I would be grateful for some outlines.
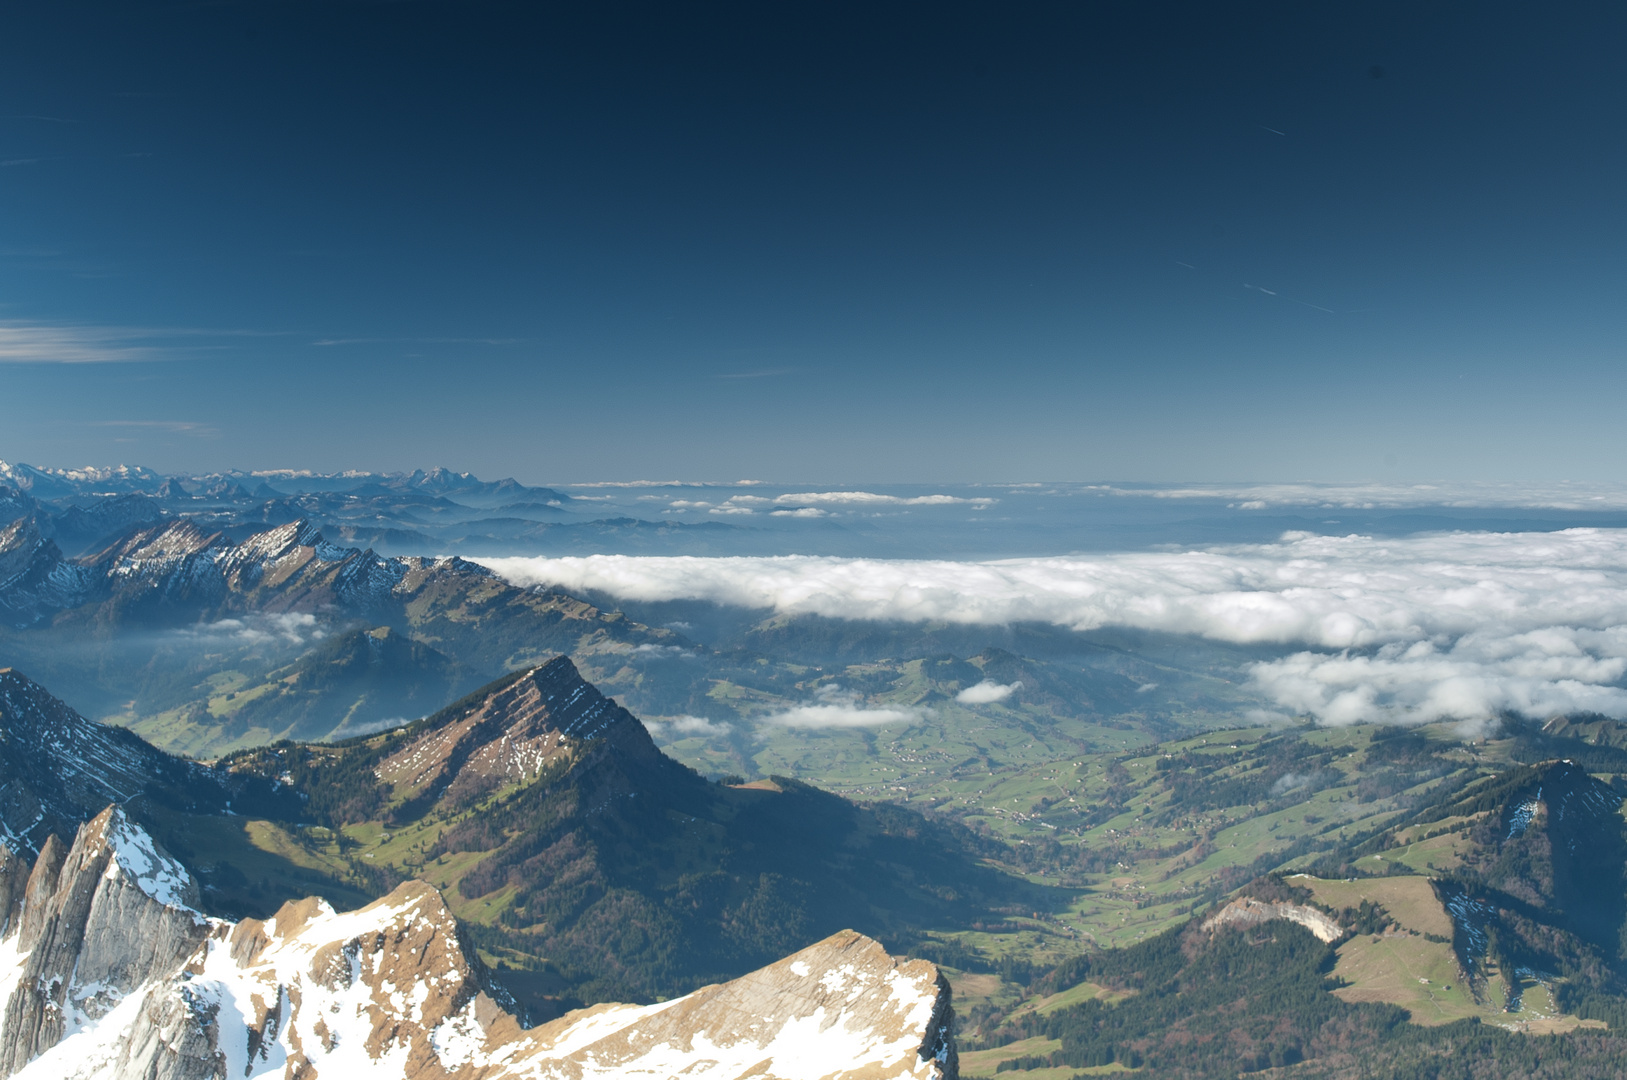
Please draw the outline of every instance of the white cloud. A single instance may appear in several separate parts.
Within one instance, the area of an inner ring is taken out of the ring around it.
[[[695,654],[681,646],[659,645],[648,643],[642,643],[635,647],[631,651],[633,655],[642,657],[681,658],[693,659]]]
[[[228,639],[251,645],[261,644],[275,641],[293,645],[300,645],[321,640],[326,636],[326,630],[319,625],[314,615],[303,613],[279,613],[270,615],[256,614],[240,618],[229,618],[176,631],[180,636],[202,641]]]
[[[987,704],[1002,701],[1023,686],[1020,681],[1005,685],[999,684],[991,680],[986,679],[962,690],[955,696],[958,702],[969,704]]]
[[[1507,710],[1540,718],[1578,710],[1627,718],[1627,691],[1619,685],[1627,668],[1627,627],[1617,626],[1601,632],[1561,626],[1512,635],[1492,628],[1465,635],[1448,644],[1425,641],[1389,644],[1370,654],[1302,652],[1253,667],[1254,682],[1277,703],[1332,725],[1379,719],[1406,722],[1486,718]]]
[[[876,506],[883,505],[912,506],[959,505],[984,505],[994,503],[997,499],[980,497],[974,498],[964,498],[941,494],[907,497],[880,494],[861,491],[790,493],[778,496],[772,501],[778,504],[796,506],[841,505]]]
[[[827,511],[814,507],[803,507],[793,510],[783,509],[771,511],[770,516],[777,517],[812,518],[827,517]]]
[[[864,705],[858,695],[842,690],[837,684],[827,684],[815,690],[815,703],[794,707],[759,719],[759,724],[802,729],[851,728],[882,726],[886,724],[915,722],[930,714],[930,710],[911,706],[893,706],[871,707]]]
[[[764,718],[760,722],[770,725],[804,729],[872,727],[895,723],[914,722],[923,716],[922,710],[911,708],[872,708],[841,704],[819,704],[796,707]]]
[[[989,624],[1036,621],[1082,630],[1118,626],[1301,650],[1252,667],[1255,686],[1280,708],[1328,723],[1486,718],[1504,709],[1540,717],[1573,710],[1627,717],[1627,530],[1576,529],[1552,533],[1458,533],[1400,539],[1287,535],[1276,543],[1199,550],[969,562],[848,559],[823,557],[725,558],[604,556],[478,560],[520,585],[553,584],[645,600],[706,599],[728,605],[848,619]]]
[[[713,736],[727,734],[733,730],[733,726],[725,721],[714,721],[701,717],[685,714],[665,722],[665,726],[678,733],[685,735]],[[660,727],[658,722],[646,721],[647,726]]]

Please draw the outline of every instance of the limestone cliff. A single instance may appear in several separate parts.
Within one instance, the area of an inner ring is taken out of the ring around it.
[[[1336,921],[1322,911],[1308,905],[1266,902],[1253,897],[1238,897],[1204,922],[1200,929],[1211,933],[1223,928],[1243,929],[1274,920],[1285,920],[1303,926],[1321,941],[1332,944],[1344,936],[1345,931]]]
[[[71,849],[49,839],[24,882],[12,856],[0,857],[0,1076],[31,1080],[219,1080],[240,1077],[447,1080],[578,1080],[614,1076],[955,1078],[949,989],[935,967],[923,961],[896,962],[874,941],[847,931],[739,979],[652,1006],[598,1005],[527,1031],[512,1014],[434,888],[412,881],[358,912],[338,913],[318,898],[287,904],[270,919],[228,923],[194,911],[195,887],[184,870],[114,807],[80,829]]]

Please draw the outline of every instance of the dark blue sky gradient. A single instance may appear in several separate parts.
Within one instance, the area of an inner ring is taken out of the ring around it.
[[[397,469],[437,463],[540,482],[659,475],[873,480],[1118,479],[1622,479],[1627,326],[1627,13],[1618,5],[1412,4],[1361,5],[1037,4],[11,4],[0,21],[0,314],[43,357],[65,342],[115,363],[0,362],[0,457],[57,465],[124,460],[162,468],[288,467]]]

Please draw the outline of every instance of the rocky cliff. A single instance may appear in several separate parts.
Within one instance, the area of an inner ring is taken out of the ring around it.
[[[654,1006],[598,1005],[529,1030],[512,1014],[435,889],[412,881],[358,912],[338,913],[319,899],[290,902],[269,919],[231,922],[203,917],[191,907],[196,892],[185,871],[114,807],[80,829],[71,849],[49,840],[24,883],[12,857],[0,857],[0,982],[0,1076],[29,1080],[221,1080],[232,1077],[502,1080],[642,1076],[953,1078],[956,1074],[948,985],[929,962],[895,962],[875,941],[844,931],[750,975]]]
[[[1331,944],[1341,939],[1346,931],[1333,919],[1313,906],[1282,902],[1268,902],[1252,897],[1238,897],[1205,921],[1199,929],[1211,934],[1223,928],[1244,929],[1274,920],[1285,920],[1304,927],[1322,942]]]
[[[87,720],[13,668],[0,668],[0,840],[17,852],[32,857],[52,832],[65,836],[109,802],[126,802],[159,774],[165,755],[128,732]],[[4,885],[0,883],[0,900],[4,897]]]

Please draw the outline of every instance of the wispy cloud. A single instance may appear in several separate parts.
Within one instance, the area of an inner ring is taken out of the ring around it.
[[[212,424],[189,421],[159,420],[102,420],[84,422],[86,426],[94,427],[161,430],[166,432],[198,438],[218,438],[221,434],[220,428]]]
[[[772,501],[779,505],[802,506],[919,506],[986,505],[999,501],[991,497],[960,497],[943,494],[933,494],[917,496],[899,496],[860,491],[786,493],[777,497]]]
[[[1159,487],[1104,484],[1080,485],[1078,493],[1137,498],[1228,501],[1236,508],[1252,510],[1289,507],[1328,509],[1391,509],[1421,507],[1550,509],[1614,511],[1627,509],[1627,484],[1580,484],[1561,482],[1542,484],[1380,483],[1319,484],[1290,482],[1255,484],[1197,484]]]
[[[322,640],[327,634],[314,615],[297,613],[280,613],[272,615],[252,615],[241,618],[230,618],[173,631],[174,637],[205,643],[227,639],[250,645],[274,643],[296,646]]]
[[[784,710],[761,718],[758,723],[770,726],[798,729],[841,729],[873,727],[899,723],[913,723],[931,714],[929,709],[909,706],[865,706],[857,695],[844,690],[836,684],[827,684],[816,691],[814,702]]]
[[[0,320],[0,363],[34,363],[57,364],[112,363],[164,360],[226,347],[228,341],[249,338],[267,338],[285,336],[280,332],[162,327],[118,327],[11,320]]]
[[[67,364],[123,362],[157,359],[153,347],[136,343],[140,336],[139,332],[117,328],[0,321],[0,363],[44,363]]]
[[[741,607],[847,619],[997,625],[1031,620],[1086,631],[1111,625],[1283,648],[1287,654],[1250,667],[1254,687],[1283,709],[1328,723],[1490,718],[1505,710],[1540,717],[1573,710],[1627,717],[1627,530],[1577,529],[1554,533],[1463,533],[1395,539],[1288,534],[1278,543],[1185,551],[972,562],[851,559],[806,556],[717,558],[605,556],[479,560],[516,584],[554,584],[646,600],[704,599]]]
[[[515,338],[443,337],[350,337],[348,338],[325,338],[312,341],[312,346],[327,347],[367,344],[473,344],[499,346],[520,343],[523,339]]]
[[[717,379],[739,380],[744,379],[760,379],[786,375],[794,372],[795,368],[786,367],[739,372],[723,373],[712,376]]]
[[[714,721],[701,717],[685,714],[666,721],[645,720],[646,727],[651,727],[658,734],[665,730],[685,736],[713,737],[728,734],[733,730],[733,725],[725,721]]]

